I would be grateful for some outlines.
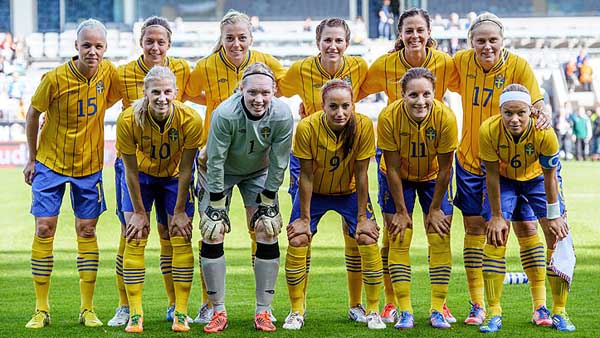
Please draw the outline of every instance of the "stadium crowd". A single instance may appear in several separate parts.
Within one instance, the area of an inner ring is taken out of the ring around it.
[[[594,128],[586,110],[560,113],[554,134],[551,115],[544,112],[544,97],[529,62],[503,47],[504,27],[499,17],[486,12],[472,18],[468,27],[468,48],[447,53],[436,49],[431,34],[432,20],[424,9],[410,8],[398,18],[395,48],[368,65],[362,57],[344,54],[351,40],[350,28],[343,18],[326,18],[314,29],[318,54],[301,59],[285,69],[274,56],[254,50],[251,18],[231,9],[219,23],[220,36],[211,54],[191,68],[186,60],[167,56],[174,32],[165,18],[148,17],[142,25],[139,42],[143,53],[136,59],[117,67],[103,57],[107,47],[105,26],[92,18],[77,26],[76,57],[44,74],[34,93],[25,117],[29,159],[22,173],[33,194],[31,212],[35,219],[31,264],[36,299],[35,313],[25,327],[38,330],[50,324],[49,287],[54,264],[53,245],[62,198],[69,182],[76,225],[81,300],[79,322],[87,327],[102,327],[93,305],[99,255],[95,226],[106,205],[102,184],[104,113],[120,100],[123,110],[117,121],[116,197],[121,233],[114,271],[120,300],[109,326],[124,326],[127,333],[144,332],[143,290],[145,279],[145,248],[150,230],[150,209],[155,208],[160,244],[160,263],[167,299],[166,317],[175,332],[189,332],[191,322],[206,324],[202,331],[215,334],[228,328],[225,301],[226,264],[223,243],[229,232],[240,228],[229,219],[234,185],[239,188],[245,211],[256,284],[254,327],[264,333],[276,330],[271,304],[280,266],[279,234],[284,230],[289,243],[284,265],[291,309],[281,328],[299,331],[306,323],[306,294],[311,261],[311,242],[323,214],[331,209],[340,214],[348,283],[348,318],[372,329],[413,329],[415,313],[412,309],[410,247],[413,234],[415,200],[419,197],[428,244],[431,307],[427,315],[432,328],[449,329],[457,321],[445,302],[452,270],[450,235],[454,206],[462,212],[465,231],[463,258],[471,309],[463,321],[484,333],[501,331],[504,315],[500,302],[506,266],[505,254],[511,222],[517,236],[523,268],[530,281],[532,324],[562,331],[576,331],[566,311],[574,256],[569,250],[570,231],[565,219],[565,205],[561,195],[560,146],[567,155],[562,129],[572,124],[577,159],[584,159],[599,120],[596,113]],[[371,118],[354,111],[354,102],[381,91],[390,98],[375,128]],[[369,194],[368,166],[376,159],[382,223],[376,222]],[[279,190],[289,163],[292,206],[289,222],[284,222],[279,207]],[[188,303],[193,276],[199,270],[203,288],[203,301],[195,319],[188,316]],[[446,89],[460,94],[464,125],[459,139],[456,115],[442,100]],[[200,217],[199,269],[194,267],[192,234],[195,200]],[[301,96],[300,119],[294,133],[291,109],[278,96]],[[203,119],[186,101],[207,106]],[[25,92],[13,70],[13,93]],[[546,279],[551,287],[552,306],[546,307]],[[450,189],[453,174],[456,178],[456,195]],[[543,230],[546,246],[538,234],[538,222]],[[383,288],[384,309],[378,308]]]

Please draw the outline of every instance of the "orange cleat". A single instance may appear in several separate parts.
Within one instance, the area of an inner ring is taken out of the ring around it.
[[[227,328],[227,316],[226,311],[215,311],[213,316],[211,320],[203,329],[204,332],[209,333],[217,333],[222,331]]]
[[[128,333],[142,333],[144,329],[143,328],[143,318],[140,314],[136,314],[131,316],[125,330]]]
[[[256,329],[264,332],[272,332],[276,330],[276,328],[272,322],[270,313],[268,311],[264,311],[255,315],[254,321],[254,325]]]

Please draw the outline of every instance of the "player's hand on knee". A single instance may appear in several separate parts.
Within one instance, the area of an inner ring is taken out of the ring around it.
[[[201,233],[204,239],[215,240],[220,234],[229,233],[231,229],[229,219],[226,208],[226,197],[224,197],[217,201],[211,201],[202,216],[200,226]]]
[[[257,198],[259,205],[251,220],[250,225],[252,229],[256,229],[262,222],[265,232],[271,237],[277,237],[281,231],[282,225],[282,218],[278,206],[275,202],[275,199],[268,198],[268,197],[261,193]]]
[[[432,230],[436,233],[443,237],[450,233],[450,222],[448,218],[441,209],[435,209],[431,208],[426,218],[425,224],[428,231]]]
[[[309,241],[311,236],[310,223],[310,219],[306,219],[301,217],[295,220],[286,227],[287,232],[288,240],[291,240],[297,237],[302,236],[306,236],[307,241]]]
[[[126,229],[126,238],[130,241],[135,239],[139,245],[140,240],[148,237],[149,233],[149,221],[147,215],[145,211],[141,212],[134,212],[130,218],[127,224]]]
[[[505,245],[508,236],[509,228],[508,222],[501,216],[492,216],[492,218],[487,222],[486,227],[486,234],[487,242],[492,245],[496,247]]]
[[[192,226],[190,217],[184,212],[175,212],[171,220],[170,233],[171,236],[183,236],[187,241],[191,240],[192,234]]]
[[[412,228],[412,220],[410,216],[407,212],[396,212],[393,216],[391,221],[388,225],[388,231],[392,239],[395,240],[397,236],[401,236],[399,239],[401,243],[404,239],[404,233],[407,228]]]
[[[364,215],[360,215],[358,219],[356,233],[356,239],[359,240],[359,237],[362,235],[366,236],[372,240],[372,241],[377,242],[379,238],[379,228],[377,224],[371,220]],[[363,243],[362,239],[360,242]]]

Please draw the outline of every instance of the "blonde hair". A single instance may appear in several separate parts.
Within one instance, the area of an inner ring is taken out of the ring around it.
[[[492,23],[498,26],[500,33],[501,37],[504,38],[504,29],[503,25],[500,20],[495,14],[488,12],[484,12],[475,18],[475,19],[470,26],[468,30],[468,38],[467,40],[470,47],[472,47],[472,39],[473,33],[477,27],[484,23]]]
[[[145,20],[141,28],[140,41],[140,45],[142,44],[143,38],[145,34],[146,29],[147,29],[152,26],[160,26],[164,28],[167,32],[168,37],[168,41],[171,42],[172,32],[172,31],[169,24],[167,19],[163,17],[153,16],[151,16]]]
[[[240,23],[246,24],[248,28],[248,32],[252,40],[252,28],[251,30],[252,25],[249,17],[245,14],[232,9],[227,12],[224,16],[220,22],[220,35],[218,40],[211,54],[219,51],[223,46],[222,42],[224,31],[224,26],[228,25],[232,25]]]
[[[244,71],[242,76],[242,80],[240,82],[240,86],[244,86],[247,81],[247,77],[258,74],[266,76],[272,79],[274,86],[276,82],[274,74],[270,68],[270,67],[265,64],[261,62],[256,62],[249,65]]]
[[[78,26],[76,30],[77,35],[77,39],[79,39],[79,36],[81,32],[85,29],[96,29],[100,30],[103,34],[106,40],[107,32],[106,28],[104,24],[98,20],[91,18],[88,19],[83,21],[78,25]]]
[[[143,127],[148,113],[148,109],[149,101],[145,94],[145,90],[149,87],[150,82],[161,80],[164,79],[168,79],[172,81],[173,87],[177,88],[176,87],[176,78],[172,71],[168,67],[160,66],[153,66],[150,70],[146,75],[144,79],[144,97],[137,100],[132,104],[133,108],[134,120],[139,127]]]
[[[350,29],[347,23],[344,19],[338,18],[328,18],[323,20],[316,26],[316,42],[318,43],[320,42],[322,33],[325,27],[342,27],[345,32],[345,41],[348,42],[350,41],[351,33]]]

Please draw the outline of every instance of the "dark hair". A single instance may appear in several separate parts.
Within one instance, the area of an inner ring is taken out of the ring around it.
[[[317,25],[316,30],[316,39],[317,43],[320,41],[323,29],[326,27],[343,27],[346,33],[345,38],[346,42],[349,42],[351,33],[348,25],[344,19],[338,18],[328,18],[323,20]]]
[[[405,74],[400,81],[401,83],[402,93],[406,93],[407,84],[412,80],[422,78],[428,79],[432,84],[435,89],[435,77],[429,69],[421,67],[415,67],[408,70]]]
[[[431,31],[431,20],[428,12],[423,9],[414,7],[406,10],[400,15],[397,28],[398,28],[398,36],[395,42],[394,51],[398,51],[404,48],[404,43],[402,39],[402,29],[405,19],[411,17],[416,16],[420,16],[426,21],[428,30]],[[436,43],[430,36],[427,41],[426,44],[427,47],[435,47]]]
[[[240,85],[244,85],[247,81],[247,77],[258,74],[263,75],[268,77],[272,79],[274,86],[276,82],[275,77],[271,69],[265,64],[261,62],[254,62],[247,67],[244,71],[242,76],[242,80],[240,81]]]
[[[352,149],[356,132],[356,121],[355,116],[353,113],[349,118],[345,126],[342,134],[343,142],[343,159],[345,159],[348,155]],[[346,82],[342,80],[338,79],[332,79],[327,82],[321,89],[321,93],[323,105],[325,105],[325,98],[327,94],[331,91],[335,89],[343,89],[347,90],[350,94],[352,103],[354,101],[352,86]]]
[[[169,42],[171,42],[172,31],[168,22],[168,20],[162,17],[155,16],[151,16],[145,20],[141,28],[140,40],[140,44],[142,44],[143,38],[145,34],[146,29],[152,26],[160,26],[164,28],[167,32]]]
[[[529,90],[524,86],[520,84],[516,83],[512,84],[510,84],[504,88],[501,94],[508,92],[514,91],[523,92],[529,94],[530,94]]]

